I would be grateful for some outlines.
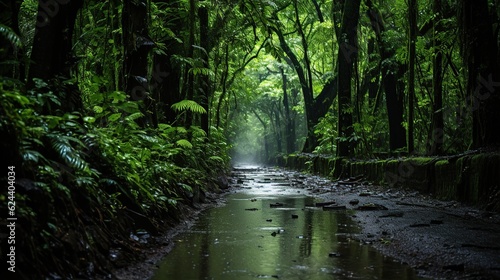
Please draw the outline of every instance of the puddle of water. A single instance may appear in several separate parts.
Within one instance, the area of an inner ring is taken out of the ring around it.
[[[257,188],[261,183],[248,181],[247,186],[252,187],[240,193],[233,194],[227,197],[228,203],[223,207],[211,209],[204,213],[192,228],[176,237],[176,247],[165,257],[152,280],[179,279],[304,279],[418,279],[411,268],[392,261],[378,253],[370,247],[351,240],[349,235],[358,233],[358,228],[349,217],[350,212],[328,211],[305,206],[315,204],[313,198],[297,193],[297,189],[290,190],[290,188],[270,183]],[[278,208],[269,206],[278,202],[284,204]]]

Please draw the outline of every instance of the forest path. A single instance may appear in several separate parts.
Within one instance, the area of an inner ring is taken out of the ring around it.
[[[354,178],[344,181],[333,181],[320,177],[281,169],[252,166],[234,167],[230,181],[232,186],[223,198],[223,205],[203,212],[192,222],[165,236],[168,254],[151,259],[141,265],[131,267],[117,274],[118,279],[145,279],[155,273],[154,279],[253,279],[257,278],[304,279],[324,279],[353,277],[387,279],[417,279],[417,275],[425,278],[500,279],[500,215],[460,205],[456,202],[441,201],[409,191],[384,188],[364,182],[362,178]],[[210,195],[211,202],[221,201]]]

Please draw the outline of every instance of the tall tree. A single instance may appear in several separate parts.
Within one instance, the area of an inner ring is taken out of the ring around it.
[[[209,66],[209,52],[211,48],[210,46],[209,29],[209,18],[208,9],[206,5],[208,1],[203,1],[200,5],[198,12],[200,23],[200,46],[202,49],[201,54],[202,63],[204,68],[208,70]],[[209,118],[210,114],[209,105],[209,100],[211,93],[210,79],[208,73],[203,73],[200,82],[200,105],[204,108],[207,113],[201,116],[201,127],[207,134],[209,137]]]
[[[295,139],[296,141],[295,125],[294,121],[292,117],[289,99],[288,95],[288,89],[287,85],[288,85],[287,75],[286,75],[282,64],[280,67],[280,72],[282,79],[283,100],[283,104],[285,113],[285,130],[286,146],[286,150],[288,154],[295,152]]]
[[[57,78],[65,80],[69,79],[71,75],[71,69],[75,63],[73,52],[73,33],[78,12],[83,4],[83,0],[77,0],[59,3],[54,1],[50,2],[38,0],[37,22],[33,42],[27,85],[29,89],[35,86],[34,79],[38,78],[47,81]],[[83,106],[80,93],[77,85],[73,84],[65,85],[56,81],[51,85],[60,87],[57,91],[65,96],[60,96],[61,102],[61,110],[66,111],[82,110]],[[52,113],[53,108],[45,108],[45,113]]]
[[[392,151],[406,147],[406,131],[403,125],[404,97],[403,92],[401,87],[398,87],[398,81],[402,73],[403,66],[399,62],[390,60],[394,60],[396,47],[391,46],[391,42],[384,40],[383,36],[386,31],[385,24],[382,15],[372,2],[371,0],[366,0],[366,4],[368,8],[367,14],[370,19],[373,31],[375,32],[377,43],[379,47],[381,61],[386,62],[381,64],[382,80],[385,90],[389,129],[389,146],[391,151]],[[386,63],[389,61],[393,63]]]
[[[345,3],[343,14],[339,41],[338,64],[338,112],[339,116],[338,121],[338,136],[337,155],[340,157],[345,157],[353,155],[354,143],[351,138],[353,133],[352,108],[350,108],[351,100],[351,81],[354,62],[356,58],[358,48],[357,39],[357,29],[359,18],[359,14],[360,0],[354,0]]]
[[[443,57],[441,43],[439,36],[442,31],[441,25],[442,13],[442,9],[441,0],[433,0],[433,7],[434,18],[433,23],[433,72],[433,98],[434,96],[432,112],[432,127],[430,137],[430,144],[428,148],[429,149],[427,153],[430,155],[439,155],[443,153],[444,130],[443,109],[442,84],[443,76]]]
[[[414,118],[415,96],[415,73],[416,51],[417,29],[417,12],[418,12],[416,0],[409,0],[408,3],[409,24],[408,61],[408,113],[407,118],[408,128],[407,132],[408,134],[407,139],[408,143],[407,147],[410,154],[414,152]]]
[[[162,113],[164,122],[169,123],[175,123],[178,114],[171,108],[171,105],[182,100],[181,95],[181,87],[182,67],[181,63],[174,57],[184,55],[184,48],[182,43],[183,19],[183,11],[177,0],[156,0],[155,2],[160,9],[173,12],[163,14],[166,18],[162,18],[162,22],[158,26],[158,33],[159,39],[154,39],[165,45],[165,52],[155,52],[153,58],[152,80],[151,82],[153,90],[154,98],[159,106],[158,111]]]
[[[307,134],[305,143],[302,152],[309,153],[313,151],[318,144],[318,139],[314,131],[314,127],[318,124],[321,118],[325,116],[337,95],[337,78],[335,77],[329,79],[324,85],[320,93],[314,97],[313,78],[310,59],[308,51],[308,39],[305,34],[302,21],[299,18],[298,1],[293,1],[295,23],[303,51],[303,58],[299,57],[286,40],[285,34],[282,30],[283,26],[278,16],[278,11],[274,11],[272,19],[275,24],[268,26],[278,37],[281,48],[285,55],[283,58],[295,71],[299,80],[302,93],[304,100],[304,105],[306,118]]]
[[[124,1],[122,15],[122,23],[124,51],[124,65],[123,69],[124,85],[124,91],[134,100],[139,101],[143,101],[141,110],[145,116],[142,122],[143,126],[152,122],[152,110],[154,110],[152,100],[149,92],[148,69],[149,65],[148,61],[149,51],[153,48],[154,44],[149,36],[149,29],[147,1],[143,0],[137,1]]]
[[[473,141],[472,146],[475,148],[500,145],[500,133],[498,133],[498,121],[500,117],[500,58],[498,52],[498,42],[492,27],[491,18],[487,0],[464,0],[460,2],[460,8],[459,19],[461,23],[462,43],[462,55],[467,68],[467,92],[468,100],[472,113],[473,127],[472,131],[473,137]]]

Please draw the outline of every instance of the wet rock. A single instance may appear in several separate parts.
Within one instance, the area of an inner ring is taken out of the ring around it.
[[[404,213],[401,211],[393,211],[395,212],[390,212],[386,214],[380,216],[378,216],[382,218],[389,217],[403,217]]]
[[[366,211],[383,210],[388,210],[388,208],[382,205],[373,203],[367,203],[369,204],[365,204],[358,207],[357,210]]]
[[[359,200],[358,199],[354,199],[348,202],[350,203],[348,204],[353,205],[358,205],[359,204]]]
[[[271,234],[274,238],[277,234],[277,233],[273,231]]]
[[[359,196],[362,197],[366,197],[371,195],[371,193],[369,192],[363,192],[359,193]]]
[[[334,201],[330,201],[326,202],[321,202],[315,203],[315,206],[318,207],[322,207],[327,205],[336,204],[336,202]]]
[[[346,206],[342,205],[341,206],[339,205],[325,205],[324,207],[323,205],[323,210],[345,210],[347,209]]]

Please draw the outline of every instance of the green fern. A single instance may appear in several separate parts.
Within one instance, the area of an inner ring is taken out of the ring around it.
[[[0,24],[0,35],[1,35],[7,39],[11,44],[17,48],[22,48],[22,41],[20,37],[9,27],[2,24]]]
[[[203,114],[207,113],[205,109],[200,105],[196,102],[192,100],[187,100],[187,99],[178,102],[172,105],[171,108],[176,111],[180,112],[181,111],[189,111],[193,113]]]
[[[80,157],[80,152],[73,147],[70,142],[76,142],[79,146],[83,147],[85,145],[81,141],[73,137],[65,136],[58,134],[48,134],[51,144],[52,148],[56,151],[60,158],[62,158],[67,165],[78,170],[87,170],[88,166],[87,162]]]
[[[176,143],[179,146],[183,148],[190,149],[194,146],[187,140],[185,139],[179,139],[181,140],[177,140]]]

